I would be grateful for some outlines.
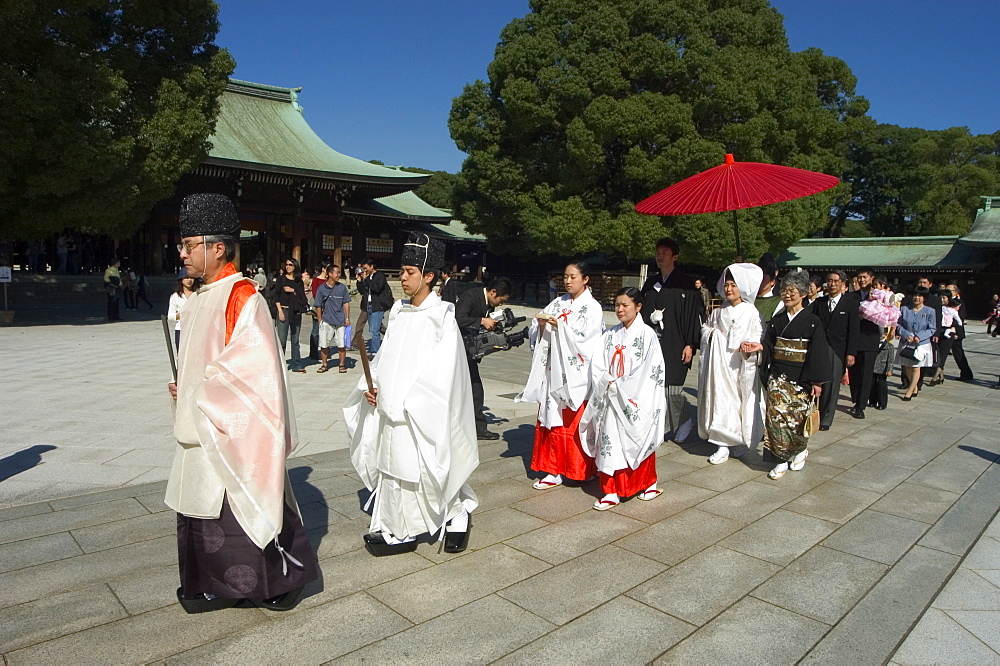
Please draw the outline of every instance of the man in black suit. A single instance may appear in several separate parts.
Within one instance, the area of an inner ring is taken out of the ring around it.
[[[951,351],[960,370],[960,381],[970,382],[974,380],[974,375],[964,352],[963,341],[965,336],[966,310],[957,284],[950,284],[946,286],[953,295],[951,299],[951,306],[957,310],[963,323],[959,331],[959,337],[954,341]],[[942,358],[942,366],[945,361]]]
[[[874,371],[875,361],[879,351],[883,330],[878,324],[859,317],[859,332],[856,350],[855,362],[848,370],[853,406],[849,412],[857,419],[865,419],[864,409],[868,404],[874,381]],[[868,299],[874,276],[873,270],[865,268],[857,272],[856,276],[859,287],[854,307],[859,308],[861,303]]]
[[[826,295],[817,298],[811,305],[811,310],[823,323],[829,345],[833,352],[833,380],[830,388],[822,392],[820,399],[820,430],[829,430],[835,415],[840,391],[841,379],[846,370],[854,366],[856,361],[858,340],[860,332],[859,302],[854,294],[847,292],[847,275],[842,271],[832,271],[826,275],[827,284]]]
[[[459,297],[455,309],[456,322],[463,334],[477,333],[482,329],[492,329],[497,325],[496,321],[488,316],[493,311],[507,302],[511,294],[511,282],[507,278],[497,277],[490,280],[483,289],[470,289]],[[498,434],[487,429],[484,408],[484,389],[479,370],[480,359],[474,360],[470,358],[468,362],[471,383],[478,440],[495,440],[499,438]]]
[[[440,290],[440,297],[443,301],[455,304],[457,303],[458,295],[457,284],[453,277],[451,268],[446,268],[442,270],[443,281]]]
[[[358,290],[361,297],[360,309],[362,313],[366,313],[371,337],[369,345],[369,357],[374,356],[379,350],[381,343],[381,329],[384,313],[391,309],[394,301],[391,289],[384,274],[376,269],[373,258],[364,258],[362,262],[364,278],[358,284]],[[359,335],[355,335],[356,340]]]

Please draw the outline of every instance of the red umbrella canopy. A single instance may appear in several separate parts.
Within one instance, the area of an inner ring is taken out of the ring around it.
[[[724,164],[709,169],[670,186],[638,203],[635,208],[640,213],[665,216],[731,211],[781,202],[808,196],[835,187],[841,181],[834,176],[786,166],[751,162],[736,162],[731,154],[726,154]]]

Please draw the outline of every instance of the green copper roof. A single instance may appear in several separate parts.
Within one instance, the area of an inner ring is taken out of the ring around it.
[[[778,258],[779,266],[821,269],[870,267],[883,270],[929,269],[972,270],[986,267],[988,260],[981,251],[958,242],[959,236],[930,236],[922,237],[840,238],[805,239],[792,246]]]
[[[209,164],[267,170],[280,173],[356,183],[386,186],[399,191],[414,189],[428,180],[430,176],[387,168],[344,155],[330,148],[309,126],[298,103],[299,88],[285,88],[245,82],[231,79],[221,99],[221,106],[215,132],[210,139],[213,146],[205,162]]]
[[[442,225],[425,225],[425,230],[428,235],[445,240],[464,241],[482,243],[486,243],[486,237],[482,235],[469,232],[465,226],[461,221],[452,219],[448,224]]]
[[[978,211],[974,224],[968,233],[960,239],[960,243],[986,247],[1000,247],[1000,197],[984,197],[984,208]]]
[[[362,199],[349,201],[343,208],[344,215],[351,215],[386,218],[400,220],[410,220],[427,221],[442,224],[448,224],[452,218],[451,213],[437,208],[425,202],[412,192],[408,192],[372,199]]]

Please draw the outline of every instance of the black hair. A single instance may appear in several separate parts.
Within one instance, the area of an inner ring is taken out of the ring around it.
[[[301,280],[301,267],[299,261],[292,257],[291,257],[282,262],[282,267],[280,273],[283,277],[286,274],[284,270],[285,265],[290,261],[293,265],[293,279],[297,280]]]
[[[369,265],[373,267],[375,267],[375,263],[373,259],[369,257],[365,257],[361,262],[362,265]]]
[[[821,290],[823,287],[824,280],[822,276],[817,274],[813,274],[810,278],[811,283]]]
[[[674,240],[668,237],[663,237],[658,240],[656,244],[656,248],[658,249],[662,247],[669,248],[676,257],[680,254],[680,248],[678,243]]]
[[[922,296],[925,300],[930,293],[930,291],[927,287],[921,286],[917,286],[913,292],[913,296]]]
[[[873,277],[873,284],[885,284],[888,288],[889,282],[889,278],[884,274],[878,274]]]
[[[512,292],[512,283],[507,277],[493,277],[486,283],[485,287],[486,291],[495,290],[498,297],[510,296]]]
[[[201,278],[194,278],[188,275],[185,275],[178,278],[176,283],[175,290],[176,295],[183,295],[184,291],[183,283],[183,279],[191,277],[193,278],[192,288],[193,291],[197,291],[200,286]]]
[[[631,299],[637,306],[641,306],[643,303],[643,299],[642,292],[635,287],[629,286],[621,288],[617,293],[616,297],[624,295]]]
[[[734,277],[729,269],[728,268],[725,272],[723,282],[730,281],[736,282]]]
[[[582,277],[586,278],[590,278],[590,268],[586,261],[582,260],[575,260],[567,263],[567,267],[572,266],[576,267],[580,273]]]
[[[855,272],[855,276],[858,276],[862,274],[868,274],[874,278],[875,274],[873,269],[866,267],[862,267]]]

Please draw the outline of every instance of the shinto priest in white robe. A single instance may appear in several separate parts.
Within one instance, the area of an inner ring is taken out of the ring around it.
[[[604,334],[600,353],[595,356],[591,366],[592,392],[580,424],[580,433],[584,450],[595,459],[598,471],[607,476],[614,476],[619,470],[636,469],[662,444],[665,419],[664,364],[659,340],[652,329],[637,316],[629,327],[619,324]],[[630,495],[645,489],[655,482],[655,471],[653,478],[640,487],[622,494]]]
[[[593,475],[593,461],[584,455],[580,442],[578,428],[583,406],[588,398],[590,386],[590,363],[599,352],[603,327],[603,310],[587,287],[575,300],[566,294],[552,301],[543,311],[557,318],[557,326],[546,326],[541,334],[537,319],[532,318],[528,339],[533,347],[532,361],[526,386],[514,401],[538,402],[540,406],[530,469],[566,476],[576,480],[585,480]]]
[[[702,355],[699,372],[698,411],[699,436],[719,446],[732,447],[732,455],[741,456],[747,447],[754,447],[763,435],[760,386],[757,378],[759,353],[746,354],[739,350],[743,342],[760,343],[763,331],[762,319],[753,303],[762,278],[762,270],[754,264],[738,263],[726,267],[739,288],[742,302],[734,306],[730,305],[724,294],[725,271],[718,281],[717,290],[725,305],[714,309],[702,327],[701,349]]]
[[[377,407],[371,407],[363,396],[368,387],[363,376],[346,402],[344,412],[353,463],[365,486],[374,493],[370,532],[386,532],[400,540],[438,531],[464,509],[471,513],[479,504],[467,481],[479,463],[477,439],[466,352],[454,315],[454,307],[432,292],[418,307],[398,300],[389,312],[386,335],[371,367],[373,382],[378,391]]]
[[[173,422],[177,448],[166,491],[165,503],[184,517],[178,531],[196,546],[181,547],[181,567],[185,593],[209,592],[222,597],[266,598],[304,584],[316,576],[315,562],[286,473],[285,460],[297,444],[294,414],[276,334],[265,300],[257,292],[255,284],[247,280],[229,263],[216,281],[206,284],[187,300],[180,313],[183,329],[178,357],[177,397]],[[252,544],[228,536],[234,518]]]

